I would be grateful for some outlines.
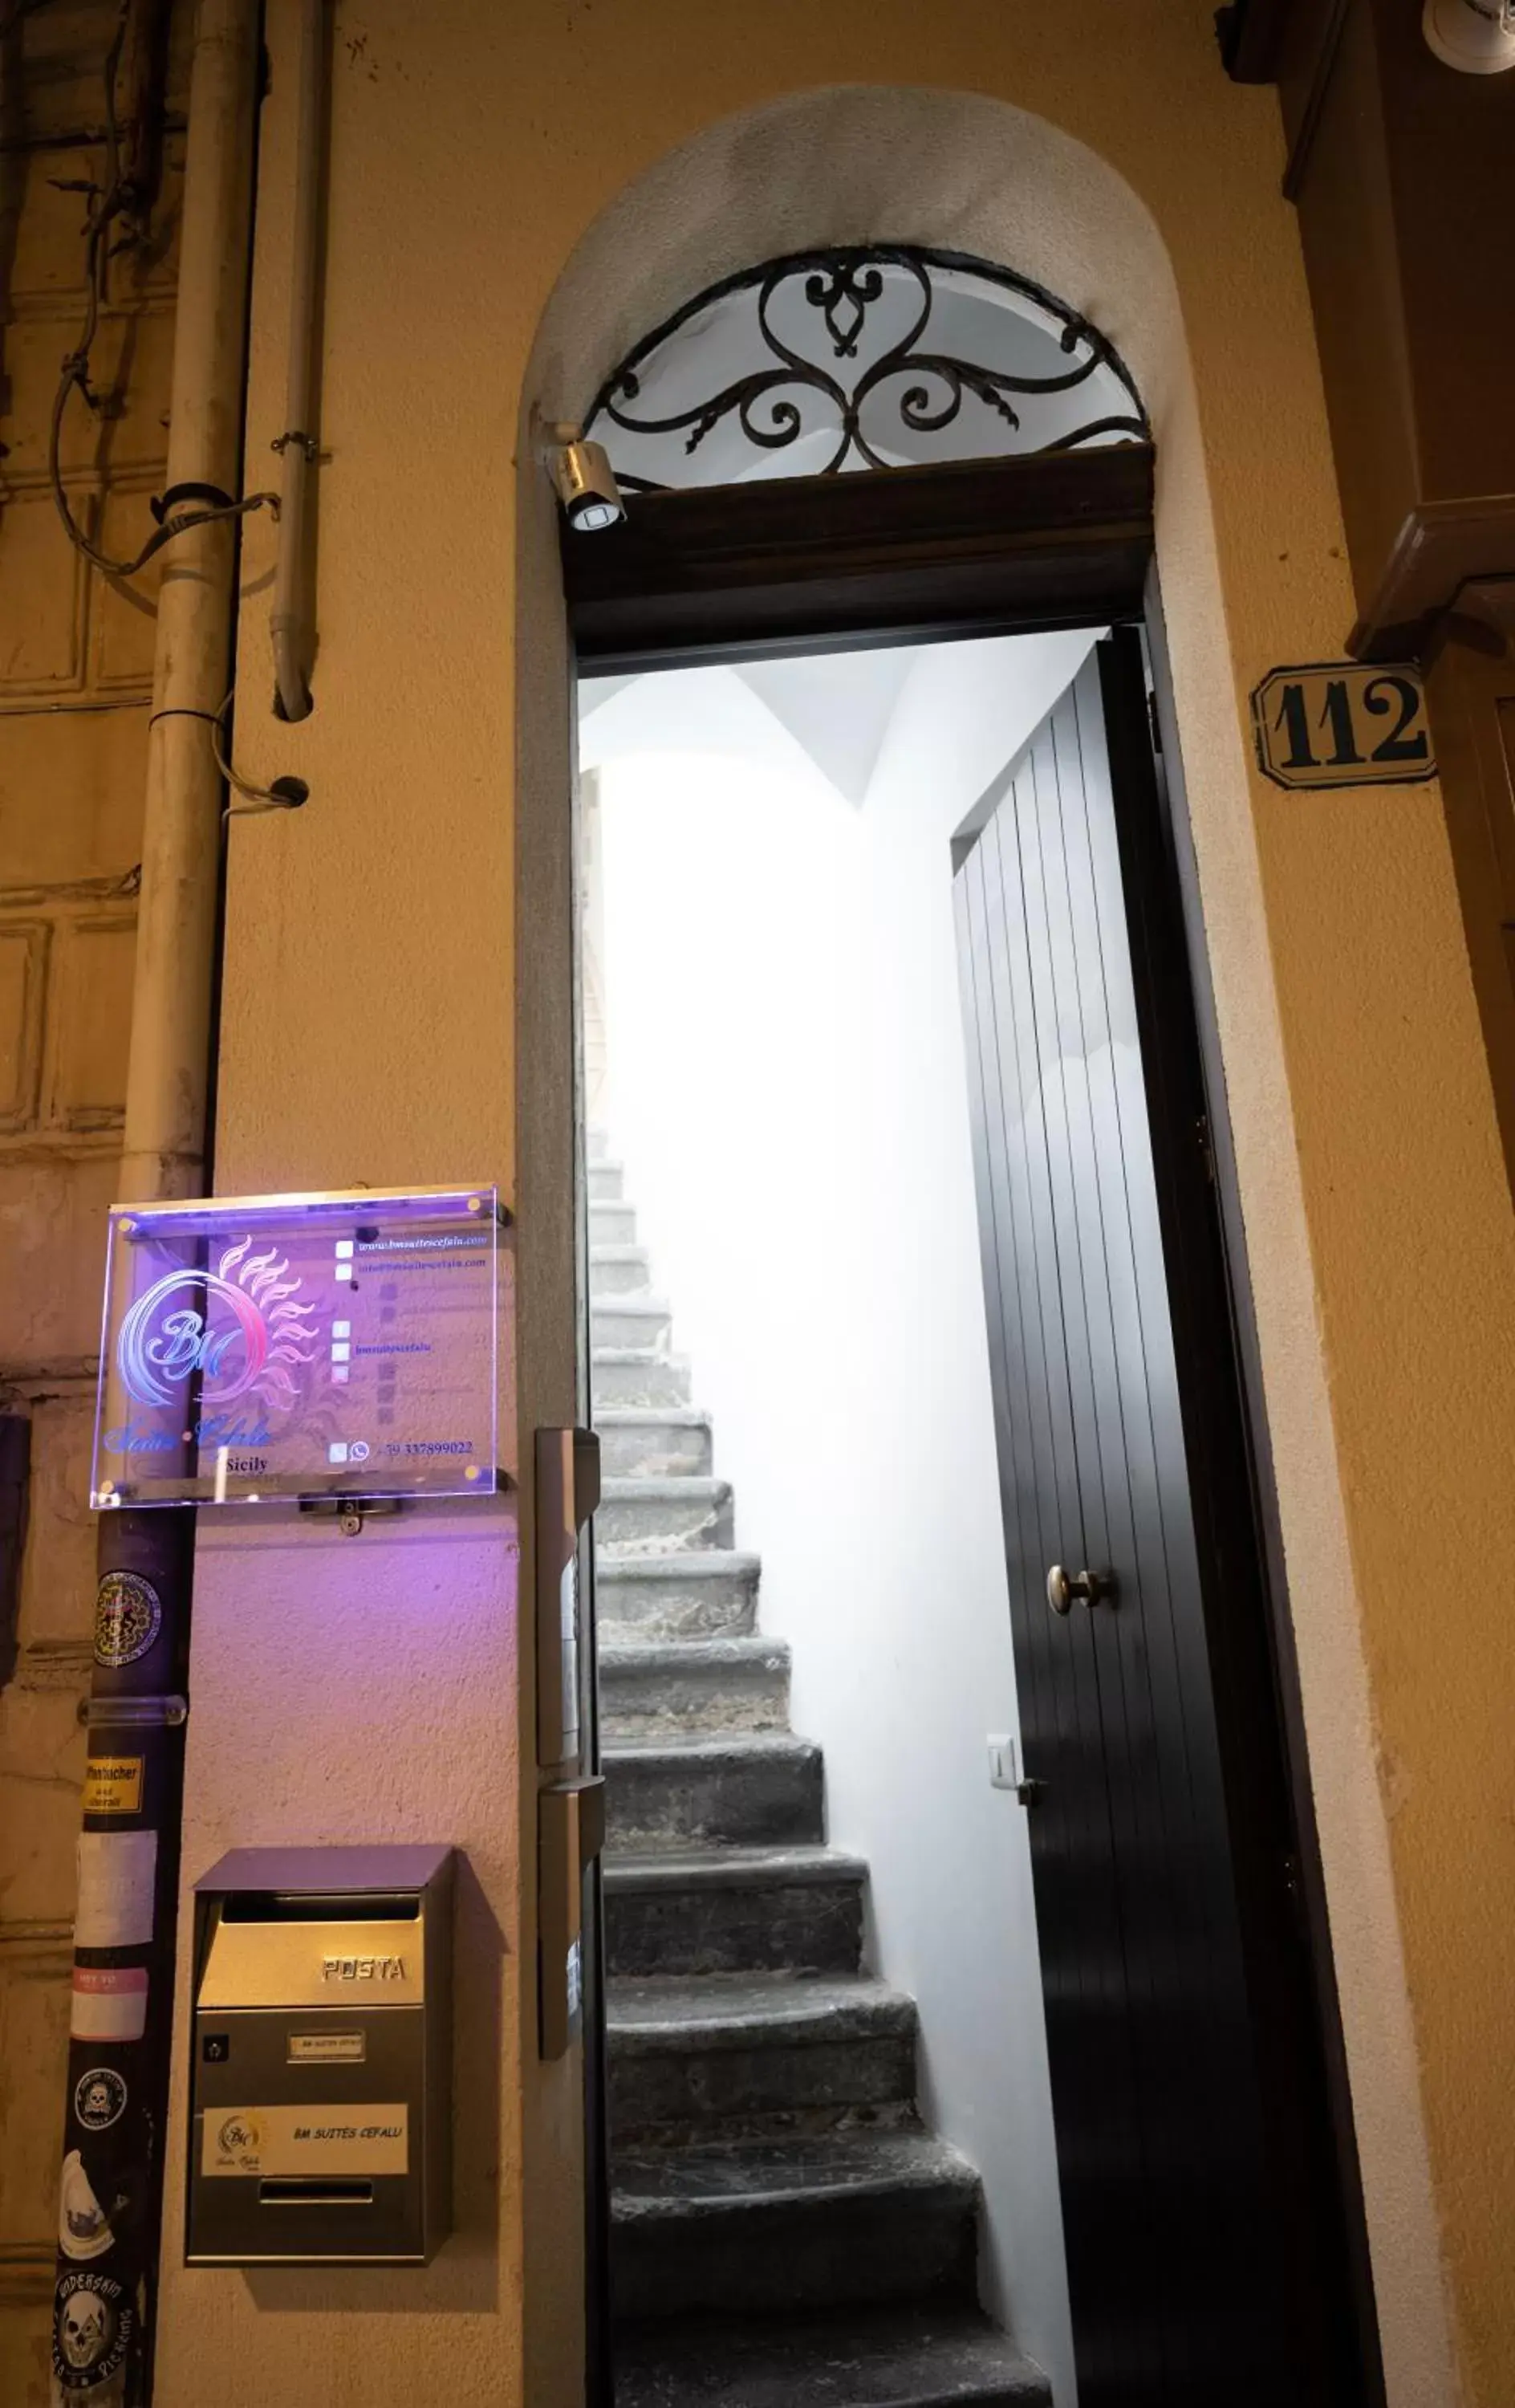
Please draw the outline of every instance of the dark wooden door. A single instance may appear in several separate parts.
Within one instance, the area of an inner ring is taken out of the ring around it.
[[[1331,2173],[1319,2157],[1326,2125],[1303,1945],[1290,1911],[1293,1859],[1270,1671],[1236,1393],[1226,1393],[1226,1290],[1207,1190],[1203,1100],[1151,752],[1140,639],[1124,630],[1101,644],[1011,769],[997,805],[958,862],[955,883],[986,1301],[1025,1773],[1062,2188],[1081,2408],[1260,2408],[1359,2399]],[[1108,1576],[1114,1597],[1050,1611],[1051,1566]]]

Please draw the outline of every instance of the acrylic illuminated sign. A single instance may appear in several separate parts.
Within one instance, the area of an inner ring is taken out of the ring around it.
[[[95,1507],[491,1493],[496,1488],[497,1260],[504,1214],[492,1186],[392,1194],[368,1191],[118,1207],[111,1215],[92,1496]]]

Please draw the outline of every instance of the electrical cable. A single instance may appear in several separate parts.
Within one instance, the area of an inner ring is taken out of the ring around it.
[[[61,462],[61,430],[69,394],[77,387],[92,408],[98,406],[89,381],[90,359],[105,298],[108,262],[115,250],[128,249],[140,236],[130,207],[133,195],[121,171],[121,136],[116,107],[116,81],[133,0],[118,0],[115,26],[104,68],[107,129],[107,180],[103,189],[92,182],[62,183],[59,189],[87,192],[92,199],[86,223],[86,311],[79,340],[65,359],[50,418],[48,460],[50,483],[55,507],[70,543],[102,574],[117,578],[134,577],[167,542],[197,526],[233,521],[266,505],[278,518],[279,495],[261,491],[236,502],[222,500],[174,514],[166,494],[160,506],[161,523],[133,559],[112,560],[92,542],[74,518],[64,484]],[[225,724],[234,699],[235,688],[215,712],[186,706],[167,706],[153,711],[147,725],[172,716],[186,716],[206,722],[216,765],[226,783],[243,801],[224,805],[222,818],[298,809],[309,798],[307,782],[291,775],[263,788],[243,778],[230,760]],[[121,244],[111,246],[107,238],[117,217],[126,218],[128,229]],[[18,10],[14,9],[0,21],[6,31]],[[198,495],[205,488],[177,488]]]
[[[267,810],[299,809],[308,797],[308,787],[305,781],[293,777],[280,778],[269,788],[258,787],[239,775],[223,751],[224,722],[235,697],[235,688],[225,697],[219,710],[214,712],[189,706],[167,706],[153,711],[148,724],[150,729],[160,720],[179,716],[200,720],[210,728],[213,757],[225,781],[247,799],[242,805],[228,804],[222,808],[222,819],[236,815],[252,815]]]
[[[217,714],[195,712],[186,714],[209,719],[211,725],[211,746],[217,766],[229,786],[246,799],[240,803],[228,803],[223,807],[222,819],[301,808],[309,797],[307,782],[295,777],[278,778],[270,787],[260,787],[244,779],[233,766],[223,743],[226,718],[235,698],[235,689],[226,695]]]
[[[86,312],[79,341],[64,362],[50,418],[48,457],[49,481],[56,511],[71,544],[100,574],[123,580],[136,575],[165,544],[198,526],[233,521],[267,505],[278,517],[279,497],[269,490],[242,498],[165,516],[134,558],[115,560],[99,551],[73,515],[63,480],[61,445],[63,421],[69,395],[77,388],[92,408],[99,407],[89,381],[90,359],[105,295],[109,257],[137,240],[137,229],[132,224],[121,244],[111,247],[107,238],[116,218],[128,215],[132,194],[121,173],[120,131],[115,101],[116,79],[126,32],[131,0],[118,0],[116,24],[104,69],[107,126],[107,181],[103,190],[90,182],[59,183],[58,189],[88,192],[93,197],[86,223]]]

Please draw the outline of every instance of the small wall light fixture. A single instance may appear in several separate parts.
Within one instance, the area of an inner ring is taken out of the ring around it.
[[[586,439],[577,424],[548,424],[542,430],[546,461],[568,523],[578,532],[596,532],[616,525],[625,518],[625,508],[605,447]]]
[[[1446,64],[1465,73],[1496,74],[1515,67],[1515,0],[1423,0],[1422,28],[1429,49]]]

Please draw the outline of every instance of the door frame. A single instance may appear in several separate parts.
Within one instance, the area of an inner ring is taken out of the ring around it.
[[[1363,2189],[1312,1789],[1240,1194],[1156,566],[1152,447],[1133,442],[1093,450],[853,474],[668,490],[636,495],[623,523],[600,540],[559,528],[572,672],[608,675],[1063,628],[1136,625],[1144,633],[1150,724],[1168,893],[1179,951],[1179,1047],[1204,1104],[1208,1235],[1193,1220],[1194,1182],[1179,1210],[1217,1267],[1229,1310],[1208,1376],[1211,1400],[1230,1398],[1271,1682],[1267,1698],[1254,1695],[1251,1771],[1268,1764],[1279,1787],[1272,1804],[1289,1831],[1325,2124],[1363,2408],[1381,2408],[1385,2395]],[[1174,1285],[1177,1225],[1164,1209],[1165,1251]],[[604,2309],[591,2295],[592,2330]]]
[[[1135,442],[1107,449],[660,492],[633,496],[624,523],[595,540],[562,528],[561,552],[570,635],[580,668],[603,675],[803,652],[1100,624],[1141,616],[1153,544],[1153,450]]]

